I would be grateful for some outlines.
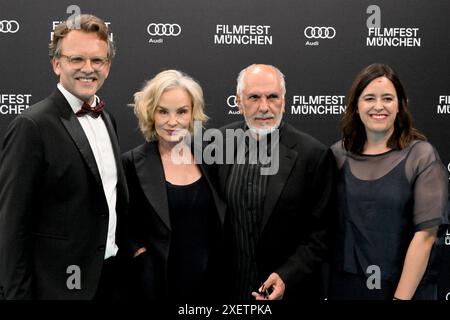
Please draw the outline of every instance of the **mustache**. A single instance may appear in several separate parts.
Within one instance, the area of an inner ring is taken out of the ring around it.
[[[264,119],[275,118],[275,115],[270,113],[267,113],[263,114],[257,114],[252,116],[251,119],[260,118],[260,119]]]

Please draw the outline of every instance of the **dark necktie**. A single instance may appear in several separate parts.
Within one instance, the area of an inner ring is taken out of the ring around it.
[[[82,116],[86,114],[94,118],[96,118],[100,116],[105,106],[105,103],[102,99],[93,109],[88,103],[84,102],[80,110],[76,112],[77,117],[78,116]]]

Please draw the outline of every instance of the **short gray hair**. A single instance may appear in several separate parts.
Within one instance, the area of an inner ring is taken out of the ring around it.
[[[245,85],[244,80],[246,72],[251,69],[261,66],[264,66],[272,68],[278,75],[280,80],[280,86],[282,89],[283,96],[284,96],[286,92],[285,77],[283,73],[276,67],[272,65],[258,64],[252,64],[241,70],[237,78],[237,84],[236,91],[237,95],[241,97],[242,99],[242,93],[244,89]]]

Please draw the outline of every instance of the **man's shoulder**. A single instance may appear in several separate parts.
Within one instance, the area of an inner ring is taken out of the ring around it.
[[[285,122],[282,130],[284,131],[281,138],[282,142],[292,143],[296,142],[297,147],[302,149],[307,148],[312,150],[323,151],[330,149],[323,143],[316,138],[309,134],[296,128],[291,124]]]
[[[30,119],[37,122],[47,119],[48,117],[52,117],[57,114],[56,103],[54,99],[56,94],[54,93],[39,101],[32,105],[23,112],[22,112],[20,116]]]

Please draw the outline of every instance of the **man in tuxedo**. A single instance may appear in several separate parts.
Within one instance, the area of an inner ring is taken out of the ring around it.
[[[321,273],[321,265],[327,253],[331,206],[334,192],[335,164],[331,150],[309,135],[298,130],[281,119],[285,110],[285,85],[284,76],[275,66],[255,64],[243,69],[238,76],[236,99],[239,109],[245,120],[228,125],[222,129],[226,137],[226,147],[238,149],[235,155],[241,153],[244,157],[235,156],[233,164],[219,165],[218,172],[221,192],[227,203],[228,209],[225,226],[229,260],[231,264],[229,268],[231,294],[230,298],[236,300],[259,299],[320,299],[323,295]],[[245,139],[238,138],[238,143],[230,143],[230,137],[234,139],[240,134],[229,135],[228,132],[245,131]],[[268,155],[271,162],[261,161],[260,155]],[[251,161],[256,158],[252,151],[257,151],[258,161]],[[266,146],[268,151],[260,152]],[[246,148],[244,153],[240,148]]]
[[[90,15],[81,15],[57,25],[49,48],[53,70],[59,79],[56,90],[48,97],[32,106],[12,121],[9,126],[4,140],[0,163],[0,279],[3,297],[7,299],[118,299],[120,276],[117,270],[124,237],[121,226],[128,199],[128,193],[120,160],[120,153],[113,117],[104,109],[104,103],[95,95],[108,76],[114,54],[114,46],[108,35],[107,25],[100,18]]]

